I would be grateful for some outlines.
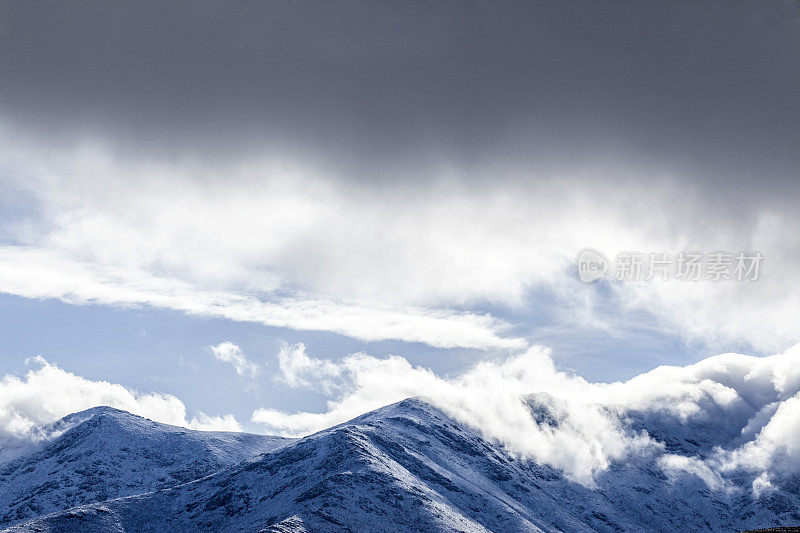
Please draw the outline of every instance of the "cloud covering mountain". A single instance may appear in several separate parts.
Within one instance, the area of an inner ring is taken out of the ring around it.
[[[480,363],[456,376],[442,376],[397,356],[378,358],[358,352],[337,363],[309,356],[302,345],[285,345],[279,358],[280,380],[293,387],[311,388],[328,395],[328,409],[322,412],[284,412],[264,407],[253,412],[252,421],[290,436],[302,436],[318,431],[405,398],[417,395],[514,455],[563,471],[568,478],[590,487],[615,463],[643,456],[655,456],[664,471],[694,474],[712,490],[724,490],[732,480],[747,474],[753,490],[768,491],[772,482],[794,474],[800,469],[800,452],[795,439],[800,417],[800,346],[766,358],[724,353],[685,367],[660,367],[624,382],[594,383],[556,368],[547,349],[538,346],[502,360]],[[174,396],[156,393],[140,393],[116,384],[88,380],[41,360],[24,378],[4,376],[0,390],[4,454],[17,455],[29,445],[49,438],[37,428],[68,413],[98,405],[115,405],[163,422],[192,428],[241,430],[241,425],[230,415],[199,415],[190,419],[182,402]],[[683,433],[700,444],[692,454],[674,454],[668,440]],[[540,405],[548,414],[543,420],[531,406]],[[665,427],[666,437],[652,430]],[[701,436],[692,433],[696,427],[704,428]]]
[[[614,462],[646,454],[656,454],[667,471],[681,470],[695,474],[716,490],[723,488],[729,476],[745,471],[752,473],[760,487],[768,487],[771,477],[795,473],[800,469],[800,452],[795,438],[800,418],[800,346],[763,358],[737,354],[722,354],[685,367],[660,367],[624,382],[591,383],[578,376],[555,369],[548,349],[537,347],[502,361],[480,363],[457,377],[441,377],[424,368],[413,366],[401,357],[378,358],[356,353],[337,364],[309,357],[302,346],[285,346],[279,359],[285,381],[296,386],[309,386],[332,391],[327,411],[320,413],[286,413],[270,409],[255,410],[252,420],[290,435],[306,434],[352,418],[358,414],[410,396],[421,396],[461,422],[478,430],[488,439],[506,446],[512,452],[565,471],[570,478],[589,485]],[[630,419],[657,420],[676,429],[701,425],[712,430],[696,455],[674,456],[664,443],[631,423]],[[537,394],[548,410],[553,423],[545,424],[530,412],[529,394]]]
[[[557,469],[520,456],[422,400],[409,399],[366,414],[350,421],[242,461],[195,480],[139,494],[82,505],[29,520],[6,523],[9,532],[52,531],[192,531],[201,530],[301,532],[306,531],[588,531],[726,531],[798,523],[797,476],[784,478],[766,490],[760,485],[751,489],[748,476],[733,478],[725,487],[708,485],[696,473],[674,465],[693,462],[693,455],[707,451],[716,429],[712,420],[677,426],[666,419],[633,417],[630,424],[642,423],[672,451],[673,465],[663,465],[658,455],[644,453],[613,462],[591,487],[569,480]],[[162,428],[117,411],[111,425],[104,414],[82,424],[95,430],[97,438],[112,442],[120,425],[146,444],[134,460],[143,472],[159,464],[165,435]],[[563,421],[557,404],[546,394],[526,398],[529,411],[543,428],[556,429]],[[96,469],[95,481],[111,487],[125,478],[130,462],[123,453],[110,459],[116,470]],[[74,450],[57,445],[51,463],[61,463]],[[77,439],[90,457],[97,439]],[[71,488],[68,483],[54,492],[44,492],[39,501]],[[68,462],[53,473],[69,471],[74,467]],[[191,452],[177,455],[193,465]],[[25,472],[30,462],[21,461],[16,470]],[[79,463],[74,470],[85,471]]]

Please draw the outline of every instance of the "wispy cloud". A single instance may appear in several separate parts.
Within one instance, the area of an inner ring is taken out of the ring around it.
[[[208,346],[217,360],[218,360],[232,365],[240,376],[248,376],[255,377],[262,371],[259,365],[248,360],[243,353],[240,347],[232,342],[226,341],[214,346]]]
[[[420,342],[439,347],[498,348],[517,348],[526,344],[523,339],[502,337],[501,333],[509,327],[506,323],[490,316],[459,312],[317,298],[300,294],[285,297],[270,295],[256,295],[232,291],[204,289],[186,281],[154,276],[148,272],[102,265],[65,258],[55,251],[21,246],[0,246],[0,291],[30,298],[55,298],[74,304],[90,303],[127,306],[147,305],[181,311],[191,315],[219,317],[235,321],[260,323],[265,325],[300,330],[328,331],[367,341],[392,339],[409,342]]]

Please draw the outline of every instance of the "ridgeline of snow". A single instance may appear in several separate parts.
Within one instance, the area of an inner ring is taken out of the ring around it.
[[[524,457],[457,420],[424,400],[410,399],[377,410],[261,455],[222,468],[214,474],[144,493],[92,503],[12,525],[6,531],[90,532],[95,531],[419,531],[731,531],[800,523],[800,477],[793,473],[772,477],[769,490],[756,490],[758,473],[739,469],[713,487],[704,476],[704,459],[726,446],[737,446],[738,435],[720,432],[715,420],[682,419],[668,410],[630,410],[620,425],[630,435],[647,431],[647,444],[623,460],[613,460],[594,476],[593,486],[572,481],[561,470]],[[544,393],[524,397],[523,403],[542,431],[556,431],[564,422],[564,402]],[[112,425],[141,433],[142,457],[163,456],[163,439],[147,440],[153,434],[160,435],[160,426],[114,411],[114,418],[123,420]],[[100,480],[114,474],[91,463],[106,456],[101,438],[82,439],[78,459]],[[75,467],[59,460],[69,455],[53,448],[49,467],[56,476]],[[73,429],[94,425],[98,437],[107,432],[108,416],[103,412]],[[17,471],[36,466],[38,459],[19,460]],[[116,474],[124,478],[145,477],[120,472],[132,465],[118,464]],[[64,486],[63,490],[81,492],[80,487]]]
[[[66,417],[41,429],[42,434],[58,435],[43,442],[31,453],[0,465],[0,525],[88,503],[146,492],[201,478],[242,460],[273,449],[291,441],[283,438],[234,432],[214,432],[196,431],[154,422],[110,407],[96,407]]]

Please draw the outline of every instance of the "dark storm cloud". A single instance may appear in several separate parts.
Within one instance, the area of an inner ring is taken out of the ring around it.
[[[276,145],[364,169],[441,158],[465,162],[484,157],[523,159],[560,158],[619,152],[694,167],[709,183],[728,178],[739,185],[753,179],[792,180],[800,158],[800,34],[797,5],[786,2],[736,3],[513,3],[131,2],[2,2],[0,25],[0,117],[32,135],[66,139],[77,132],[102,134],[121,146],[167,153],[191,151],[223,157]]]

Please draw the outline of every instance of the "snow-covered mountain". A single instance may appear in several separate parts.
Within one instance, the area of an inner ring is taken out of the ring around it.
[[[739,487],[711,490],[698,476],[667,477],[653,456],[644,455],[608,466],[591,487],[568,480],[559,470],[514,455],[422,400],[410,399],[363,415],[349,422],[290,443],[244,435],[197,433],[155,424],[118,411],[102,409],[73,429],[90,438],[71,437],[69,431],[36,455],[19,460],[2,481],[3,506],[37,494],[57,495],[65,500],[49,504],[94,502],[12,525],[8,531],[345,531],[732,531],[800,523],[800,478],[788,476],[776,489],[756,497],[750,488],[753,479],[742,477]],[[665,445],[690,457],[719,445],[716,441],[727,438],[711,428],[689,428],[651,416],[638,418],[634,412],[628,423],[646,427],[670,442]],[[530,406],[543,423],[555,423],[556,417],[548,418],[546,403],[532,396]],[[130,460],[122,448],[138,450]],[[277,449],[255,456],[264,448],[278,445]],[[59,483],[57,489],[47,485],[48,477]],[[39,475],[24,478],[27,469]]]
[[[109,407],[98,407],[70,415],[43,429],[41,433],[58,435],[46,441],[34,452],[0,466],[0,525],[88,503],[150,491],[203,477],[242,460],[273,449],[291,441],[283,438],[230,432],[201,432],[158,423]]]

